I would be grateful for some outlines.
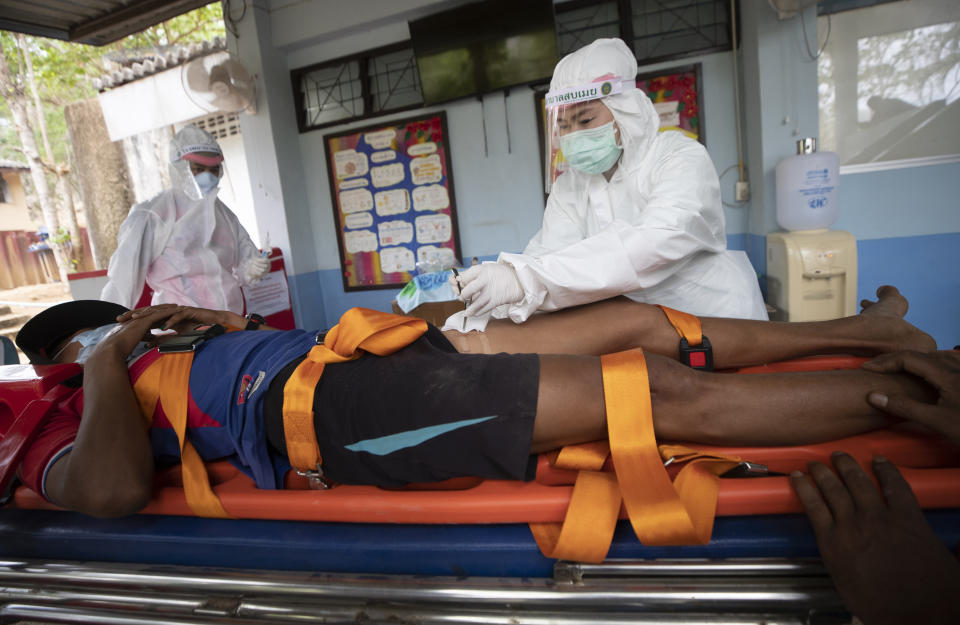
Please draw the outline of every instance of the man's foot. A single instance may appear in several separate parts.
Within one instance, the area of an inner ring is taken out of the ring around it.
[[[869,321],[870,335],[876,340],[872,351],[879,353],[907,350],[925,352],[937,350],[936,342],[927,334],[902,319],[908,310],[908,302],[895,287],[886,285],[877,288],[877,301],[862,300],[861,305],[863,309],[859,316],[864,322]]]
[[[897,288],[889,285],[885,285],[878,288],[876,292],[877,296],[877,302],[868,299],[861,300],[861,315],[894,317],[902,319],[905,315],[908,309],[908,301],[899,292]]]

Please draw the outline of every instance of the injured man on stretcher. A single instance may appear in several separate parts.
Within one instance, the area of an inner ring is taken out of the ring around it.
[[[916,377],[865,370],[734,375],[696,370],[678,363],[678,334],[660,308],[619,298],[534,318],[523,325],[492,322],[483,335],[446,334],[421,321],[354,308],[327,334],[304,331],[228,331],[196,345],[184,367],[172,366],[159,376],[154,365],[173,355],[150,347],[171,340],[150,330],[192,328],[203,323],[243,329],[248,321],[237,314],[164,304],[133,311],[100,301],[69,302],[43,311],[26,325],[16,340],[34,364],[83,362],[82,384],[61,400],[26,454],[19,473],[23,482],[57,505],[99,517],[137,513],[150,499],[155,466],[179,462],[181,449],[166,399],[158,407],[157,394],[175,386],[186,396],[186,438],[202,459],[228,458],[265,489],[283,488],[283,476],[290,468],[288,413],[306,410],[325,477],[336,482],[394,487],[462,476],[525,480],[534,477],[531,454],[607,437],[604,383],[599,355],[643,348],[657,439],[709,444],[786,445],[832,440],[888,425],[891,419],[866,402],[869,392],[936,402],[937,391]],[[828,353],[875,355],[901,350],[934,351],[934,340],[902,319],[908,304],[894,287],[881,287],[877,300],[859,315],[830,321],[796,323],[702,318],[702,331],[712,345],[714,364],[720,369]],[[400,340],[376,334],[353,353],[364,328],[399,325]],[[326,366],[313,362],[318,350],[327,352]]]

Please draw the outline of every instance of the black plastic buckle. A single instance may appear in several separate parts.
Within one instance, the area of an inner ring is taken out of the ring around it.
[[[706,336],[702,336],[702,343],[692,348],[686,338],[681,338],[679,349],[679,359],[681,363],[696,369],[706,371],[713,371],[714,366],[713,362],[712,347]]]

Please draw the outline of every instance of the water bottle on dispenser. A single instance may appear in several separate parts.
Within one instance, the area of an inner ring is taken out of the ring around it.
[[[816,139],[806,138],[797,142],[798,153],[779,162],[776,168],[777,222],[789,232],[772,232],[767,235],[767,298],[775,309],[772,319],[790,321],[818,321],[852,315],[856,312],[857,274],[857,256],[856,241],[852,233],[828,229],[837,219],[839,211],[837,196],[838,172],[838,156],[830,152],[816,152]]]
[[[815,138],[805,138],[797,141],[797,154],[779,161],[776,168],[776,214],[779,225],[789,231],[827,229],[837,220],[839,209],[837,199],[838,155],[832,152],[817,152]]]

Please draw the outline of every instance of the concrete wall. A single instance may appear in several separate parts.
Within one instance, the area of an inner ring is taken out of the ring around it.
[[[37,225],[30,219],[23,187],[21,180],[21,173],[13,171],[0,172],[9,190],[12,202],[3,202],[0,197],[0,230],[13,231],[13,230],[36,231]]]

